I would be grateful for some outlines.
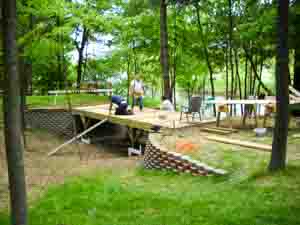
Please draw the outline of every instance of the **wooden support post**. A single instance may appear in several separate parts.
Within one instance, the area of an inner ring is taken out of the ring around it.
[[[88,129],[90,122],[91,121],[89,117],[86,117],[81,115],[80,117],[84,130]]]
[[[257,112],[257,107],[258,109],[257,105],[254,105],[253,107],[254,115],[255,123],[255,127],[258,127],[258,123]]]
[[[222,112],[218,111],[217,116],[217,121],[216,126],[219,127],[220,125],[220,121],[221,113]]]
[[[137,134],[137,130],[136,128],[132,128],[128,127],[128,134],[130,139],[131,145],[134,149],[134,145],[136,144]]]
[[[233,125],[232,124],[232,114],[229,112],[227,112],[227,117],[228,123],[230,128],[232,129]]]
[[[90,122],[90,118],[84,116],[80,116],[81,122],[82,120],[83,130],[84,130],[88,129]],[[91,141],[87,138],[86,140],[84,136],[82,136],[82,140],[84,143],[88,143]]]
[[[128,127],[128,134],[130,139],[131,145],[132,146],[128,148],[128,156],[131,156],[132,154],[133,153],[138,155],[142,155],[142,152],[141,145],[137,146],[137,141],[141,135],[142,133],[143,135],[143,130],[139,130],[136,128],[132,128]]]
[[[128,127],[128,131],[127,129],[128,134],[131,144],[132,147],[134,148],[137,142],[137,141],[143,133],[143,130],[140,130],[136,128],[132,128]]]

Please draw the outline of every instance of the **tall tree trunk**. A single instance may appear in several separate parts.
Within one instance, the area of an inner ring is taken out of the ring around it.
[[[26,83],[27,81],[26,88],[27,96],[31,96],[32,94],[32,80],[33,76],[32,78],[33,67],[32,60],[30,60],[30,62],[26,67]],[[35,21],[36,19],[34,15],[32,14],[30,14],[29,30],[32,31],[34,28]]]
[[[213,99],[215,96],[215,92],[213,76],[213,69],[210,62],[209,55],[207,47],[207,43],[204,37],[203,31],[200,18],[200,15],[198,3],[195,4],[196,9],[197,19],[198,29],[200,37],[201,40],[203,45],[203,49],[207,66],[209,71],[210,78],[211,92]],[[216,115],[216,109],[214,104],[214,115]]]
[[[257,78],[256,80],[256,76],[254,76],[253,81],[253,83],[251,91],[252,95],[255,96],[255,92],[256,82]],[[255,63],[255,67],[253,67],[253,70],[258,71],[258,55],[256,55],[255,57],[254,55]],[[261,80],[261,78],[262,77],[258,76],[258,80]],[[259,82],[258,85],[261,85]],[[258,72],[257,73],[258,75]]]
[[[88,52],[87,50],[88,46],[88,42],[87,42],[85,50],[85,55],[83,65],[82,79],[84,82],[86,74],[87,73],[88,61]]]
[[[173,94],[173,104],[176,109],[176,73],[177,69],[176,62],[176,58],[177,58],[175,54],[174,58],[173,73],[172,89],[173,93],[172,96]]]
[[[232,46],[233,32],[233,26],[232,9],[232,0],[229,0],[229,60],[231,72],[231,89],[230,96],[232,100],[234,96],[234,73],[233,56],[232,52],[233,48]],[[232,113],[232,110],[231,111]]]
[[[237,81],[239,92],[239,96],[241,100],[242,98],[242,91],[241,84],[241,80],[239,72],[239,64],[238,51],[236,48],[234,51],[235,56],[235,60],[236,74]]]
[[[253,80],[254,78],[253,73],[253,69],[251,65],[251,62],[248,69],[249,69],[249,85],[248,94],[248,98],[251,94],[252,96],[251,89],[252,91]],[[247,54],[246,54],[246,58],[249,62],[253,60],[253,56],[252,43],[249,45],[251,46],[250,55],[247,56]]]
[[[225,57],[225,65],[226,69],[225,67],[226,73],[225,71],[226,75],[225,80],[226,91],[225,95],[226,93],[226,99],[230,98],[229,97],[229,70],[228,66],[229,68],[228,61],[228,41],[227,39],[226,41]],[[226,35],[226,40],[227,38],[227,37]]]
[[[77,88],[80,89],[80,86],[82,78],[82,73],[84,57],[84,51],[86,44],[88,40],[88,34],[89,32],[87,28],[85,27],[83,27],[83,31],[81,43],[76,46],[77,47],[78,55],[77,75]]]
[[[277,110],[276,117],[274,134],[272,148],[271,158],[269,168],[272,171],[281,169],[285,168],[286,162],[287,134],[288,136],[288,122],[289,112],[288,105],[289,107],[288,70],[288,62],[289,58],[288,43],[288,20],[289,0],[278,0],[279,4],[278,9],[278,45],[277,49],[276,70],[276,90]]]
[[[244,84],[244,99],[247,99],[248,97],[248,93],[247,95],[248,91],[247,93],[248,87],[247,83],[248,77],[248,60],[249,59],[245,58],[245,69]]]
[[[130,55],[128,52],[127,59],[127,103],[129,106],[130,94]]]
[[[160,58],[162,70],[164,93],[163,95],[166,97],[171,101],[172,101],[172,93],[170,81],[169,70],[169,65],[168,44],[168,40],[167,19],[167,7],[166,0],[160,0]]]
[[[28,85],[27,78],[29,75],[30,77],[32,72],[32,68],[31,64],[27,64],[24,56],[20,56],[18,59],[19,63],[18,64],[18,71],[20,75],[21,97],[20,95],[21,109],[21,116],[22,128],[21,126],[22,134],[22,138],[24,142],[24,146],[26,149],[26,140],[25,131],[26,127],[25,112],[27,103],[26,100],[27,93],[28,89]],[[22,48],[18,49],[21,50],[18,52],[22,52],[25,50]]]
[[[57,56],[56,54],[57,62],[57,68],[56,83],[57,81],[56,86],[60,89],[62,88],[61,77],[63,73],[62,52],[61,54],[62,39],[62,35],[59,33],[58,33],[56,38],[58,49]],[[61,27],[60,20],[59,14],[56,18],[56,27]]]
[[[137,60],[136,47],[136,43],[134,39],[132,43],[133,43],[132,53],[133,51],[133,57],[134,71],[134,75],[136,76],[138,72],[137,64]]]
[[[21,120],[21,79],[18,72],[17,57],[16,26],[17,22],[16,15],[16,0],[10,0],[8,1],[3,1],[2,13],[3,17],[3,29],[4,33],[3,38],[4,55],[5,75],[5,80],[4,109],[5,136],[5,140],[7,159],[9,182],[11,209],[11,225],[23,225],[27,224],[27,215],[26,192],[25,177],[23,155],[24,147],[21,132],[22,123]]]
[[[300,91],[300,38],[296,38],[295,41],[298,42],[295,48],[294,57],[294,80],[293,84],[294,88]],[[298,35],[297,37],[299,37]]]
[[[294,88],[300,91],[300,37],[299,39],[300,33],[300,10],[299,12],[300,6],[300,1],[298,0],[295,3],[295,9],[296,7],[295,13],[296,13],[294,25],[296,29],[295,30],[296,34],[294,39],[295,43],[294,60],[294,82],[293,84]]]
[[[262,79],[263,67],[264,60],[264,56],[263,51],[261,51],[261,55],[260,68],[260,75],[259,73],[260,81]],[[260,91],[261,85],[259,82],[257,89],[256,95],[259,96],[260,95]]]
[[[178,44],[177,37],[177,22],[176,24],[177,19],[177,15],[176,6],[174,6],[175,15],[174,18],[174,45],[173,60],[173,76],[172,83],[171,87],[173,92],[173,103],[175,110],[176,108],[176,81],[177,63],[177,48]]]

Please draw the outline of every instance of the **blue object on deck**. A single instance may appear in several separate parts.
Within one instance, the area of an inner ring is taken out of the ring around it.
[[[119,104],[120,106],[123,100],[124,102],[124,100],[121,96],[115,95],[114,94],[111,98],[112,103],[113,103],[119,106]]]

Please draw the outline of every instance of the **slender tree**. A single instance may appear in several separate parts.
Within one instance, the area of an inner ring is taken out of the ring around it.
[[[171,102],[172,100],[172,93],[170,81],[169,70],[169,65],[168,44],[168,40],[167,19],[167,5],[166,0],[160,0],[160,58],[162,70],[164,91],[164,96],[168,98]]]
[[[239,98],[242,99],[242,89],[241,78],[239,72],[239,62],[238,51],[235,47],[234,51],[235,65],[236,69],[236,73],[237,83],[239,90]]]
[[[11,213],[11,225],[23,225],[27,224],[27,216],[26,193],[23,157],[23,151],[24,149],[22,137],[21,104],[21,80],[18,72],[17,53],[16,30],[17,21],[16,16],[16,0],[5,0],[2,7],[3,23],[3,40],[4,54],[5,76],[4,114],[5,132],[5,139],[7,160],[10,191]]]
[[[174,32],[173,36],[174,36],[173,40],[175,47],[174,45],[172,57],[173,59],[173,69],[172,84],[171,86],[173,98],[173,103],[176,109],[176,81],[177,63],[177,51],[178,53],[177,49],[178,45],[177,34],[177,9],[175,4],[174,6],[174,13],[175,11],[174,20],[174,25],[173,23],[174,28]]]
[[[278,42],[276,64],[276,90],[277,110],[275,126],[271,158],[269,168],[272,171],[281,169],[285,168],[286,162],[287,134],[288,136],[288,120],[289,112],[288,108],[289,102],[289,93],[288,86],[289,82],[288,59],[289,54],[288,47],[288,18],[289,0],[278,0],[278,32]]]
[[[300,92],[300,37],[299,39],[300,31],[300,0],[296,0],[294,4],[295,12],[294,24],[295,28],[295,35],[294,39],[295,43],[294,54],[294,88],[298,89]]]
[[[130,93],[130,79],[131,81],[130,74],[130,53],[128,50],[128,53],[126,57],[127,65],[127,102],[129,105]]]
[[[230,95],[231,99],[234,98],[234,73],[233,56],[233,48],[232,44],[233,38],[233,24],[232,7],[232,0],[229,0],[229,42],[228,40],[229,46],[229,59],[231,74],[231,88]],[[231,111],[232,113],[232,110]]]
[[[251,67],[250,74],[250,79],[256,79],[259,83],[259,84],[264,90],[267,94],[272,95],[272,91],[264,84],[260,78],[259,73],[258,75],[257,69],[253,60],[252,55],[250,55],[246,47],[244,45],[243,47],[245,54],[246,58],[250,63]],[[252,89],[253,91],[253,83],[252,81],[252,85],[250,81],[249,87],[251,92]],[[251,74],[253,71],[254,77],[252,78]]]
[[[211,88],[211,94],[214,99],[215,96],[215,91],[213,73],[214,73],[213,70],[209,56],[208,48],[206,38],[205,40],[204,35],[200,18],[200,11],[198,3],[195,3],[195,4],[197,19],[198,30],[202,44],[203,44],[203,48],[205,59],[207,66],[207,67],[209,71],[209,77]],[[216,110],[215,105],[213,109],[214,111],[214,115],[216,115]]]
[[[89,32],[88,28],[84,26],[83,28],[82,37],[80,43],[75,42],[75,45],[78,52],[78,56],[77,73],[77,88],[80,89],[80,86],[82,78],[82,72],[84,61],[84,50],[88,41]]]
[[[261,54],[260,67],[260,71],[259,69],[260,73],[259,76],[261,81],[262,77],[263,70],[264,60],[264,55],[263,50],[261,50]],[[260,90],[261,84],[259,83],[257,88],[256,95],[259,96],[260,94]]]
[[[247,88],[248,81],[247,83],[248,77],[248,61],[246,57],[245,62],[245,67],[244,82],[244,99],[247,99],[248,97],[248,91],[247,93],[248,87]]]
[[[228,67],[229,69],[228,60],[228,40],[226,40],[225,55],[225,83],[226,89],[225,91],[226,99],[230,98],[229,97],[229,72]]]

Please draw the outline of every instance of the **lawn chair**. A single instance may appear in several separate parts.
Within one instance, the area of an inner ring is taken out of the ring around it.
[[[195,114],[198,114],[199,116],[200,121],[202,120],[201,115],[202,98],[199,96],[195,96],[191,97],[189,102],[189,106],[181,106],[180,121],[182,120],[182,115],[185,114],[186,116],[187,121],[189,121],[189,115],[192,115],[192,120],[194,120]]]

